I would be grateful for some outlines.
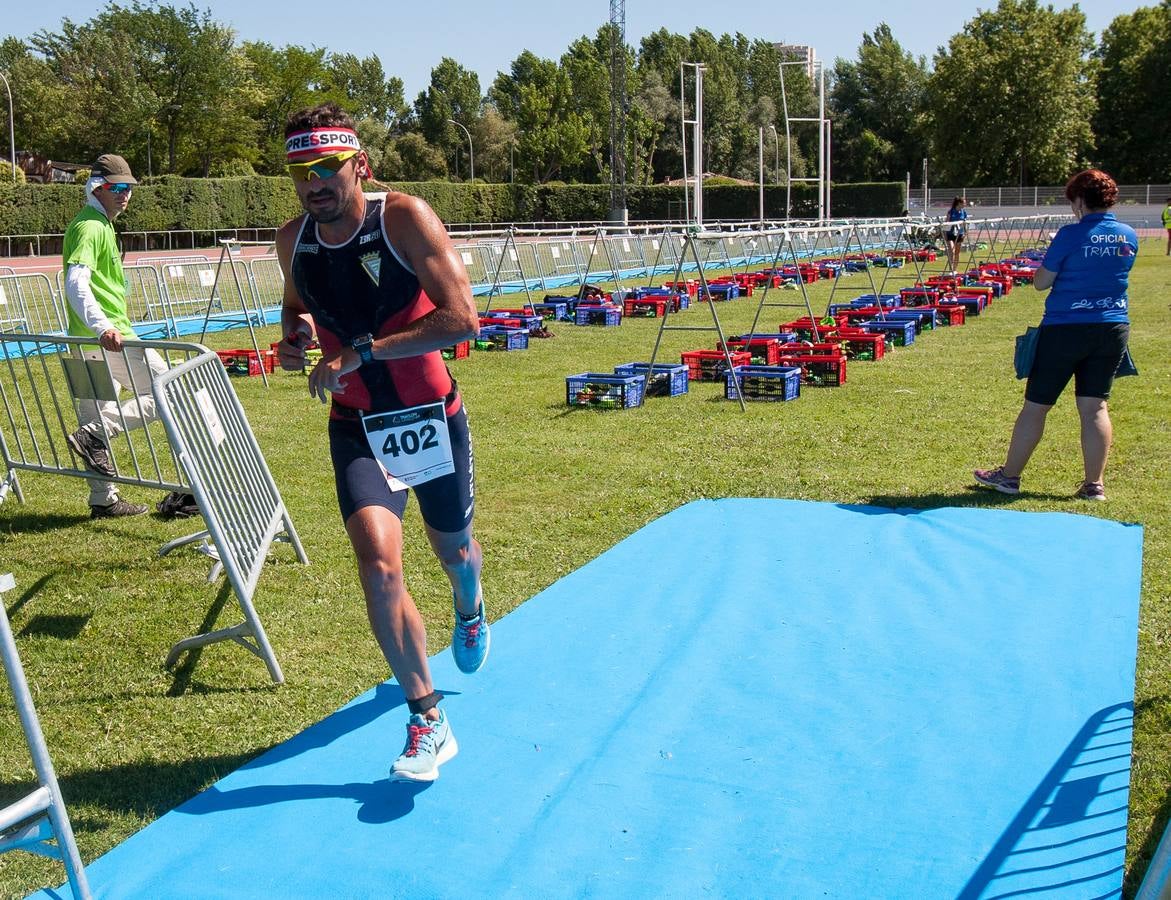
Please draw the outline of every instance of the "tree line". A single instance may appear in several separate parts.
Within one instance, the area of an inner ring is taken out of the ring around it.
[[[138,172],[212,176],[280,173],[283,168],[283,123],[291,110],[334,99],[354,116],[377,178],[396,181],[467,180],[471,169],[462,124],[471,133],[477,181],[604,183],[609,180],[610,24],[576,40],[555,60],[526,49],[484,89],[477,74],[445,56],[432,71],[428,87],[408,103],[401,78],[387,73],[378,57],[245,40],[196,5],[134,4],[110,3],[90,20],[0,41],[0,67],[13,87],[16,146],[56,160],[87,162],[100,152],[117,147]],[[929,158],[932,181],[966,185],[1058,183],[1079,166],[1099,164],[1124,182],[1171,181],[1171,0],[1117,17],[1096,41],[1078,7],[1058,11],[1035,0],[1001,0],[995,9],[978,13],[928,61],[906,52],[885,23],[863,36],[855,59],[838,59],[828,71],[828,115],[833,121],[833,176],[838,181],[900,181]],[[704,148],[707,171],[756,180],[760,129],[765,129],[766,180],[780,183],[791,148],[794,177],[809,175],[817,150],[817,129],[794,124],[788,147],[782,110],[787,102],[790,117],[816,116],[815,86],[805,66],[786,66],[782,97],[779,48],[767,41],[697,29],[685,36],[662,29],[625,48],[627,181],[651,185],[683,174],[679,63],[705,63]]]

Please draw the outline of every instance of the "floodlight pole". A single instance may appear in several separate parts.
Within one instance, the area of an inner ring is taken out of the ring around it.
[[[453,119],[448,119],[447,121],[463,130],[467,138],[469,146],[469,157],[470,161],[469,176],[469,183],[474,181],[474,150],[470,133],[466,127]]]
[[[758,131],[758,156],[759,178],[759,221],[763,226],[764,220],[764,179],[763,146],[763,138],[764,130],[761,126]]]
[[[15,137],[14,130],[14,111],[12,95],[8,79],[0,72],[0,78],[4,83],[8,99],[9,113],[10,155],[10,159],[12,170],[12,180],[15,185],[16,181]]]
[[[773,133],[775,148],[774,177],[774,183],[779,185],[779,136],[775,124],[770,124],[769,128]]]

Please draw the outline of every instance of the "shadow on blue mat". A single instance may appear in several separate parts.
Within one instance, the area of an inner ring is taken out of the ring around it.
[[[311,750],[323,747],[348,734],[365,726],[396,707],[405,706],[406,700],[403,692],[397,683],[387,682],[378,685],[372,692],[356,699],[299,734],[276,746],[248,764],[244,769],[256,769],[286,761]],[[444,692],[447,697],[453,692]]]
[[[297,801],[335,798],[355,800],[360,806],[356,817],[359,822],[373,825],[384,824],[401,818],[413,812],[415,797],[432,784],[392,783],[388,779],[375,782],[352,782],[329,784],[293,784],[256,786],[224,790],[215,784],[177,810],[188,815],[206,815],[232,810],[270,806]]]
[[[1121,703],[1101,710],[1088,720],[1022,807],[956,899],[969,900],[1023,896],[1082,885],[1091,890],[1094,882],[1113,885],[1104,896],[1118,896],[1117,881],[1123,869],[1126,843],[1127,807],[1133,723],[1133,704]]]

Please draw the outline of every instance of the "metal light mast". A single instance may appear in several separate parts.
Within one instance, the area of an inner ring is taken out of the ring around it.
[[[626,88],[625,0],[610,0],[610,99],[611,103],[609,136],[611,165],[610,180],[610,220],[624,224],[627,220],[626,195],[626,122],[628,111]]]

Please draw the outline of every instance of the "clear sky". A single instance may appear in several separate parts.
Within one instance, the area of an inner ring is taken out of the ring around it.
[[[570,0],[435,0],[431,2],[327,3],[317,0],[194,0],[198,9],[209,9],[216,20],[233,26],[241,40],[264,41],[279,46],[295,44],[364,56],[377,53],[388,74],[403,78],[408,103],[428,85],[431,68],[448,55],[479,75],[482,90],[525,49],[557,59],[573,39],[594,33],[609,20],[608,0],[581,2]],[[904,49],[928,58],[982,8],[995,8],[994,0],[982,4],[965,0],[931,3],[876,4],[871,0],[839,0],[825,6],[814,2],[782,3],[757,0],[674,0],[668,3],[630,0],[626,4],[627,42],[636,47],[642,37],[663,27],[684,35],[701,26],[716,34],[741,32],[749,38],[815,46],[819,57],[831,64],[836,57],[855,58],[862,35],[885,20]],[[82,23],[104,8],[102,4],[69,0],[41,3],[11,0],[0,25],[0,33],[25,38],[40,29],[58,30],[63,17]],[[1090,30],[1098,34],[1118,15],[1158,1],[1096,0],[1082,5]],[[1074,4],[1056,0],[1054,7],[1066,8]]]

